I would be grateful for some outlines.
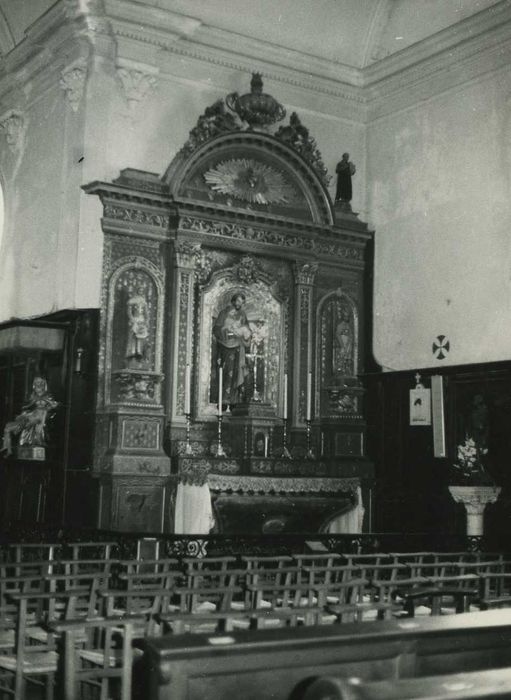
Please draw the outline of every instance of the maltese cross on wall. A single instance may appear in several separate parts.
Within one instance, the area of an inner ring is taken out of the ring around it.
[[[442,360],[446,357],[450,350],[450,341],[443,335],[439,335],[433,343],[432,346],[432,351],[434,355],[437,359]]]
[[[204,178],[209,187],[218,193],[228,195],[247,202],[265,205],[275,203],[289,203],[296,195],[294,188],[286,182],[283,174],[269,166],[251,159],[232,159],[220,163],[205,173]]]

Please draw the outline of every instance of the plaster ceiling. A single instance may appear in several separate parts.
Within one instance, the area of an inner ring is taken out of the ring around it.
[[[158,7],[199,19],[205,24],[238,34],[355,68],[362,68],[378,60],[403,49],[496,4],[498,0],[139,0],[145,4]]]
[[[127,6],[135,6],[167,11],[195,19],[199,26],[232,32],[238,35],[238,40],[243,37],[267,42],[284,50],[295,51],[341,65],[357,69],[363,68],[404,49],[495,5],[509,2],[509,0],[121,0]],[[55,0],[0,0],[0,51],[4,54],[22,40],[26,28],[55,3]],[[82,6],[92,5],[91,0],[76,0]]]

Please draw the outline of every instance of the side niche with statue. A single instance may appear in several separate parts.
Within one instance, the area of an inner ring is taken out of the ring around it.
[[[137,266],[123,265],[122,260],[119,268],[112,276],[110,287],[110,299],[111,331],[106,348],[111,369],[110,400],[115,403],[159,403],[161,375],[156,369],[161,352],[158,339],[158,323],[160,312],[161,294],[157,280],[147,267],[147,262],[139,262]]]
[[[48,429],[48,425],[59,405],[49,391],[46,379],[41,376],[35,376],[32,385],[32,390],[20,414],[6,424],[3,431],[3,438],[1,450],[7,456],[15,455],[18,459],[45,461]]]

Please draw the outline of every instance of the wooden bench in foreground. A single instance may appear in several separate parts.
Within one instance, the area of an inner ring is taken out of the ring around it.
[[[511,697],[511,668],[507,668],[416,678],[365,682],[356,677],[348,679],[334,678],[322,678],[312,683],[305,693],[304,700],[417,700],[469,700]]]
[[[493,610],[452,616],[370,622],[362,624],[348,623],[342,625],[301,627],[254,631],[238,631],[220,635],[197,634],[144,639],[145,663],[149,677],[148,700],[202,700],[222,698],[249,698],[253,700],[274,700],[278,698],[300,698],[313,680],[326,675],[345,678],[356,676],[365,681],[418,677],[444,673],[480,670],[509,666],[511,656],[511,610]]]

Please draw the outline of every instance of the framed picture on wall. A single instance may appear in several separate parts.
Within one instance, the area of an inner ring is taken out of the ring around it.
[[[410,426],[427,426],[431,425],[431,393],[430,389],[424,388],[417,388],[410,390]]]

